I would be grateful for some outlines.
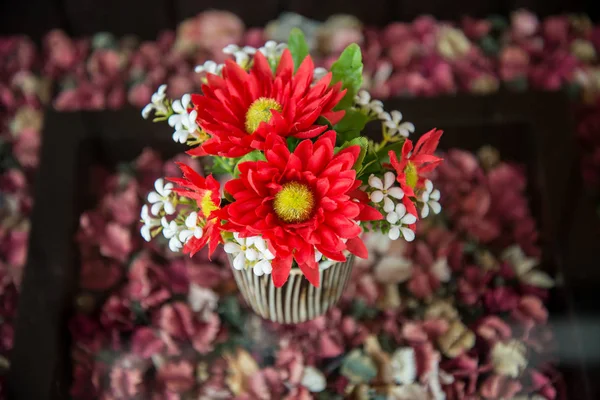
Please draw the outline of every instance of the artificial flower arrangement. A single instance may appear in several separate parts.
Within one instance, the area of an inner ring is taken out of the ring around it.
[[[372,100],[367,92],[361,90],[363,65],[360,48],[355,44],[348,46],[329,70],[315,67],[302,31],[293,30],[286,45],[269,42],[260,49],[230,45],[223,50],[236,58],[220,66],[210,60],[195,69],[204,75],[201,94],[184,95],[180,101],[166,99],[166,87],[162,85],[141,114],[146,118],[154,111],[154,121],[167,121],[175,130],[172,139],[193,147],[187,152],[191,157],[212,157],[211,172],[206,178],[184,164],[178,164],[184,177],[159,179],[142,210],[142,235],[147,241],[163,232],[171,250],[193,255],[207,245],[211,254],[221,243],[229,256],[238,285],[248,303],[263,317],[282,322],[299,322],[322,314],[337,301],[350,274],[353,257],[368,258],[368,252],[361,238],[363,231],[380,232],[392,239],[414,240],[416,221],[440,210],[439,193],[424,176],[443,160],[434,154],[442,132],[434,129],[422,136],[415,145],[408,137],[415,129],[398,111],[386,112],[381,101]],[[382,140],[376,143],[361,134],[368,122],[380,121]],[[223,188],[215,176],[221,174],[227,177]]]

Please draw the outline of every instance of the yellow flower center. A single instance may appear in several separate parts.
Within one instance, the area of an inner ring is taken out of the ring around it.
[[[314,204],[314,197],[312,192],[308,186],[297,182],[290,182],[283,185],[282,189],[275,195],[275,199],[273,205],[275,212],[280,219],[288,223],[297,223],[305,221],[309,218],[313,210]]]
[[[405,172],[406,180],[407,185],[414,189],[417,183],[418,179],[418,175],[416,166],[412,163],[413,162],[408,161],[404,171]]]
[[[206,192],[202,198],[200,206],[202,212],[205,217],[207,218],[210,216],[211,212],[218,209],[219,207],[212,201],[211,196],[212,192],[210,191],[206,191]]]
[[[272,110],[276,110],[278,112],[282,112],[282,107],[275,99],[261,97],[254,101],[250,106],[246,114],[245,126],[248,133],[254,133],[262,122],[269,122],[272,117]]]

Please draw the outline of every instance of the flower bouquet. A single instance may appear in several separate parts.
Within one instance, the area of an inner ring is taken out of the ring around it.
[[[293,30],[286,45],[268,41],[261,49],[229,45],[223,51],[236,57],[222,65],[209,61],[195,69],[203,76],[202,94],[183,95],[179,101],[166,99],[166,85],[161,86],[141,113],[146,118],[153,112],[155,121],[167,121],[175,130],[172,139],[193,147],[186,153],[193,157],[210,157],[209,175],[203,176],[185,164],[179,164],[183,177],[158,180],[142,211],[142,235],[147,241],[163,232],[171,250],[193,255],[207,245],[211,255],[220,243],[228,255],[236,281],[247,303],[262,317],[283,323],[297,323],[320,316],[337,302],[350,276],[354,257],[367,258],[368,252],[361,238],[362,232],[380,232],[394,239],[414,240],[417,220],[440,211],[439,193],[425,176],[443,160],[434,154],[442,132],[435,129],[423,135],[414,146],[408,136],[416,129],[398,111],[386,112],[381,101],[372,100],[367,92],[360,91],[363,65],[360,48],[355,44],[348,46],[329,70],[315,67],[302,31]],[[382,141],[376,142],[361,135],[368,123],[380,121]],[[222,176],[223,188],[216,176]]]

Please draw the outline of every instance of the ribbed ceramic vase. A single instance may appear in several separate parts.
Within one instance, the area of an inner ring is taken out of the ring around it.
[[[252,308],[254,312],[265,319],[284,324],[294,324],[311,320],[325,313],[338,302],[350,278],[354,261],[354,256],[349,256],[346,262],[334,264],[328,268],[320,271],[320,287],[316,288],[306,279],[297,267],[292,268],[287,282],[280,289],[274,286],[271,275],[256,276],[251,269],[237,270],[232,267],[234,277],[246,303]],[[234,265],[231,257],[229,257],[230,265]]]

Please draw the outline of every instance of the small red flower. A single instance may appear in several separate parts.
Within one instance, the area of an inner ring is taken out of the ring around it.
[[[332,76],[331,72],[312,86],[314,67],[312,59],[308,55],[294,74],[294,64],[290,51],[285,50],[274,75],[268,61],[262,53],[256,52],[252,69],[248,72],[231,60],[227,61],[222,71],[222,77],[212,74],[207,74],[207,84],[202,86],[203,95],[192,95],[192,102],[198,113],[197,121],[201,128],[212,137],[199,147],[187,152],[191,155],[198,156],[209,154],[230,157],[240,157],[256,149],[263,150],[266,137],[273,133],[283,136],[292,136],[303,139],[316,137],[327,129],[325,125],[316,125],[317,119],[323,115],[332,125],[340,121],[345,111],[332,111],[345,94],[345,90],[341,90],[341,83],[330,86]]]
[[[359,236],[363,230],[354,222],[383,218],[379,212],[351,195],[361,185],[361,181],[356,179],[356,172],[353,167],[360,153],[359,146],[351,146],[334,155],[335,131],[328,131],[313,144],[310,140],[303,140],[291,154],[284,139],[278,136],[271,136],[265,153],[266,161],[250,161],[239,164],[240,177],[227,182],[225,189],[235,198],[234,202],[223,209],[228,222],[225,229],[238,232],[243,236],[261,235],[268,243],[276,257],[273,263],[273,282],[278,288],[286,282],[294,258],[308,280],[315,286],[319,286],[319,272],[315,257],[315,248],[331,260],[345,262],[344,249],[362,258],[367,258],[367,251]]]
[[[433,170],[444,160],[434,155],[436,149],[443,131],[434,129],[420,137],[413,151],[413,142],[407,138],[402,149],[400,162],[394,150],[389,152],[390,161],[397,174],[397,180],[400,184],[405,194],[409,197],[415,197],[414,191],[415,187],[421,187],[424,181],[422,174]],[[408,204],[413,202],[404,202],[408,209]]]
[[[220,193],[220,185],[211,174],[205,178],[201,176],[190,167],[182,163],[177,163],[183,174],[183,178],[169,178],[170,181],[180,186],[173,190],[181,196],[195,200],[199,209],[198,218],[204,234],[199,238],[193,236],[187,241],[183,249],[184,253],[189,253],[191,257],[208,243],[209,249],[209,254],[213,253],[219,243],[223,242],[221,235],[221,226],[219,215],[221,198]]]

